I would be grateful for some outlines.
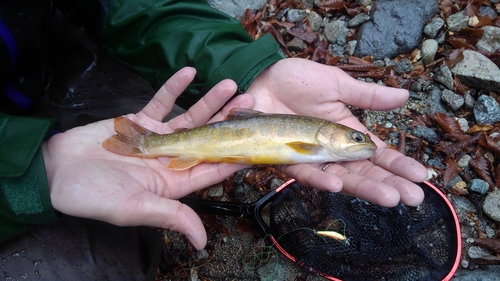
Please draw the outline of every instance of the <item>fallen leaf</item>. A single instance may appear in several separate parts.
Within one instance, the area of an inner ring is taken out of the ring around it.
[[[495,187],[495,183],[493,179],[493,170],[492,163],[483,155],[478,155],[476,154],[470,159],[469,164],[474,172],[476,173],[479,178],[487,182],[490,186],[490,190],[491,190]]]
[[[318,35],[317,34],[316,32],[307,32],[302,29],[298,28],[293,28],[295,29],[287,29],[286,32],[287,33],[297,38],[310,44],[311,43],[316,39]]]
[[[443,183],[445,186],[456,176],[460,173],[460,170],[455,160],[451,158],[448,158],[445,162],[446,166],[445,170],[443,172]]]
[[[490,149],[492,151],[499,157],[500,157],[500,145],[489,136],[488,136],[485,134],[483,134],[481,138],[478,140],[479,144],[486,148]]]
[[[462,61],[464,57],[463,54],[463,50],[465,49],[454,49],[448,56],[446,60],[445,59],[445,64],[447,65],[449,69],[453,69],[458,62]]]
[[[486,238],[472,238],[473,240],[472,245],[480,246],[496,253],[496,254],[500,254],[500,239]]]
[[[318,7],[324,9],[326,13],[327,12],[333,10],[339,10],[344,8],[346,4],[343,0],[325,0],[318,4]]]
[[[437,146],[436,149],[437,151],[445,153],[448,157],[450,157],[458,152],[466,152],[472,150],[475,145],[481,134],[476,134],[466,139],[444,146]]]

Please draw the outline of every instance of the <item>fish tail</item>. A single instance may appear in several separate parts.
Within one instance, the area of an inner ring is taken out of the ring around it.
[[[114,119],[114,127],[117,134],[112,136],[103,142],[103,147],[108,150],[112,152],[117,154],[129,156],[144,157],[147,155],[144,148],[144,137],[154,133],[128,119],[124,117],[118,117]]]

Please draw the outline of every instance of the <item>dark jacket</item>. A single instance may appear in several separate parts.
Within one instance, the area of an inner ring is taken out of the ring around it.
[[[72,21],[81,23],[91,37],[113,57],[150,82],[154,88],[158,88],[174,73],[184,66],[194,66],[197,70],[195,81],[177,102],[186,109],[193,104],[220,80],[227,78],[233,79],[238,85],[238,92],[244,92],[259,73],[273,63],[283,58],[278,45],[270,36],[266,35],[255,41],[247,34],[238,21],[212,8],[204,1],[134,0],[92,0],[80,1],[18,0],[0,4],[0,127],[0,243],[17,236],[36,224],[57,220],[57,215],[51,206],[49,192],[40,145],[53,129],[56,120],[30,117],[30,108],[37,103],[47,85],[47,80],[50,74],[45,67],[47,51],[54,14],[59,14]]]

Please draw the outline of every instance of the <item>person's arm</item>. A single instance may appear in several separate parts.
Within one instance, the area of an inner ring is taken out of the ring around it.
[[[43,140],[51,130],[55,120],[6,115],[0,112],[0,230],[0,244],[17,236],[27,230],[35,224],[45,223],[57,220],[57,216],[51,204],[43,157],[40,146]]]
[[[180,106],[187,108],[193,104],[218,82],[228,77],[237,83],[239,92],[245,92],[257,75],[270,65],[283,58],[276,41],[269,35],[265,35],[255,41],[247,33],[239,22],[227,15],[210,7],[205,0],[189,1],[178,1],[164,0],[144,1],[116,0],[106,13],[102,35],[106,47],[111,55],[149,81],[155,88],[159,88],[167,78],[184,66],[192,66],[197,69],[196,78],[187,91],[177,102]]]

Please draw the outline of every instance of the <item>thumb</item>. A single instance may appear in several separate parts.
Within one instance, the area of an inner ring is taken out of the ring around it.
[[[381,110],[388,110],[400,107],[409,99],[409,93],[406,89],[393,88],[384,86],[374,83],[369,83],[357,80],[353,78],[343,71],[338,71],[336,74],[339,81],[343,82],[338,84],[340,97],[339,100],[347,104],[353,105],[364,109]]]
[[[195,248],[199,250],[205,247],[207,243],[207,235],[201,220],[194,210],[179,201],[165,198],[151,193],[147,193],[146,197],[134,212],[132,220],[138,225],[145,225],[167,229],[178,232],[186,236]]]

